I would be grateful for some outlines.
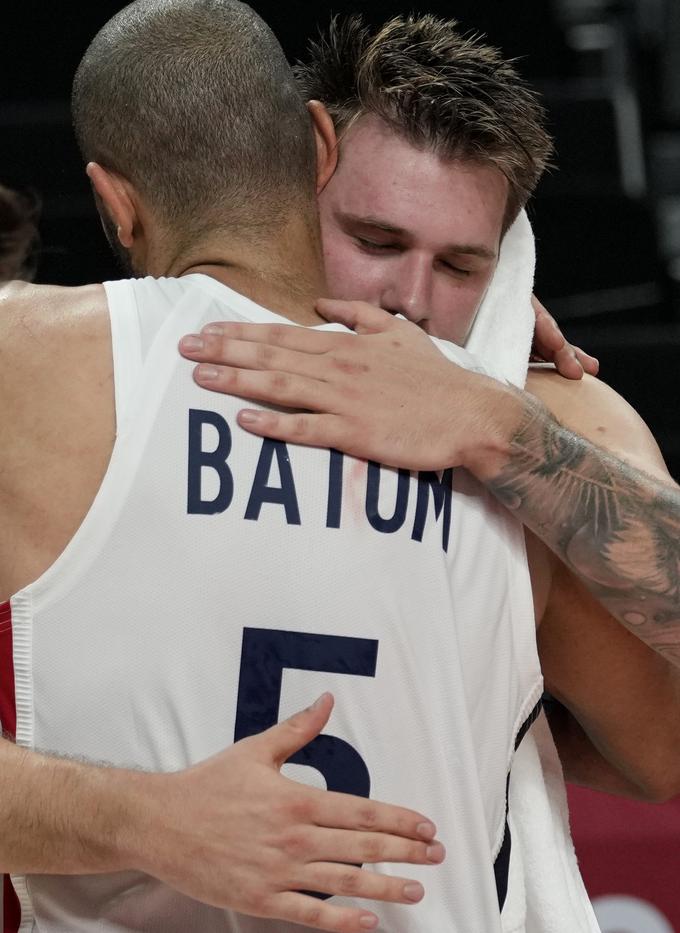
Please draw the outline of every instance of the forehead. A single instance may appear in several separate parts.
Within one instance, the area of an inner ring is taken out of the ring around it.
[[[430,150],[419,148],[392,130],[381,119],[368,115],[357,121],[341,139],[339,165],[328,187],[328,196],[336,210],[360,216],[369,216],[415,233],[427,228],[436,233],[445,233],[448,238],[479,239],[497,245],[500,240],[508,193],[507,179],[492,165],[469,161],[446,160]]]

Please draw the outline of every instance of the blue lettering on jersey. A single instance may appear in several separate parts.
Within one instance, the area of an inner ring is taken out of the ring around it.
[[[326,527],[331,528],[340,528],[341,513],[342,505],[342,490],[344,457],[342,453],[331,448],[330,452],[328,482],[328,499],[327,508]]]
[[[227,462],[232,452],[232,432],[226,419],[215,411],[189,409],[188,442],[187,509],[189,514],[213,514],[225,512],[230,506],[234,497],[235,477]],[[290,525],[300,525],[301,521],[296,486],[288,449],[284,442],[263,438],[244,516],[247,520],[258,521],[265,502],[283,506],[286,522]],[[416,474],[416,504],[411,539],[418,542],[423,541],[429,523],[441,523],[443,551],[448,552],[451,523],[453,470],[449,468],[441,473],[425,471]],[[380,512],[380,496],[381,482],[388,468],[371,461],[366,466],[365,515],[372,528],[383,534],[397,533],[403,526],[407,515],[412,474],[404,469],[398,470],[394,506],[390,515],[384,517]],[[329,450],[327,498],[325,523],[327,528],[340,529],[342,522],[344,465],[344,455],[336,450]],[[219,485],[213,499],[206,496],[203,485],[210,469],[217,478]],[[217,445],[206,450],[205,426],[211,426],[217,433]],[[269,485],[274,459],[277,467],[280,485]],[[237,476],[242,481],[250,478]]]
[[[232,474],[226,462],[231,451],[232,441],[230,428],[226,420],[215,412],[190,409],[189,414],[187,508],[189,514],[213,514],[223,512],[228,508],[232,500],[234,487]],[[205,467],[215,471],[219,479],[219,489],[214,499],[203,499],[201,491],[202,472]],[[218,431],[218,446],[212,451],[203,450],[203,427],[208,423]]]
[[[262,505],[266,502],[284,505],[287,524],[301,525],[296,491],[286,443],[266,438],[263,442],[248,503],[244,517],[249,520],[258,520]],[[276,456],[281,485],[280,487],[268,486],[268,481],[274,456]]]
[[[422,542],[427,517],[431,491],[434,504],[435,520],[438,520],[443,510],[442,537],[442,544],[444,552],[448,551],[451,522],[452,481],[453,473],[452,467],[442,472],[441,480],[435,472],[425,471],[418,473],[418,488],[415,519],[411,539]]]
[[[372,460],[368,465],[365,512],[370,524],[377,530],[384,533],[393,533],[400,529],[405,521],[408,504],[410,474],[409,470],[399,469],[398,475],[396,501],[392,516],[384,519],[379,513],[379,497],[382,466]]]

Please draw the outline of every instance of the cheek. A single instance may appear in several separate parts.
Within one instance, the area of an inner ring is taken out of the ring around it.
[[[364,255],[344,236],[338,239],[328,238],[324,240],[324,262],[327,282],[330,296],[336,298],[368,301],[375,304],[379,301],[381,276],[380,263],[369,257]]]
[[[462,346],[466,341],[485,291],[484,285],[477,283],[463,283],[455,287],[445,287],[436,297],[433,308],[428,324],[427,331],[433,336],[445,339]]]

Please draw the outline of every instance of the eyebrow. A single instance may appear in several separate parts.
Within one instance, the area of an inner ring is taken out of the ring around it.
[[[340,217],[342,221],[373,228],[408,239],[410,233],[405,229],[389,223],[377,217],[345,213],[341,213]],[[481,245],[473,244],[449,244],[440,251],[443,254],[450,253],[477,256],[484,259],[493,260],[497,259],[497,252]]]

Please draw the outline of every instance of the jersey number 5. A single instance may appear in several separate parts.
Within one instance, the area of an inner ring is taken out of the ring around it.
[[[290,669],[374,677],[376,672],[378,640],[265,629],[244,628],[243,637],[234,741],[262,732],[278,722],[283,669]],[[318,770],[326,781],[328,790],[368,797],[370,793],[370,776],[363,758],[349,743],[335,736],[320,734],[288,760],[292,763],[306,765]]]

